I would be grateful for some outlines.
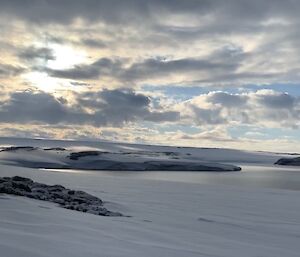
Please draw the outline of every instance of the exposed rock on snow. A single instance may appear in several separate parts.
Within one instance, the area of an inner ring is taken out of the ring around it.
[[[57,151],[66,151],[66,149],[61,147],[53,147],[51,148],[44,148],[44,151],[54,151],[52,150]]]
[[[296,166],[300,166],[300,157],[295,157],[297,158],[282,158],[280,159],[276,162],[274,163],[277,165],[287,165]]]
[[[93,156],[97,156],[101,153],[98,151],[83,151],[79,152],[73,152],[69,155],[71,156],[67,156],[72,160],[77,160],[82,157]]]
[[[30,146],[12,146],[10,147],[6,147],[1,150],[3,152],[8,152],[21,150],[32,151],[38,148]]]
[[[39,200],[48,201],[53,202],[58,204],[62,207],[68,209],[89,213],[102,216],[122,216],[122,214],[116,212],[112,212],[103,207],[103,203],[101,199],[98,198],[83,191],[80,191],[68,189],[60,185],[48,185],[40,183],[35,182],[31,179],[18,176],[12,177],[0,177],[0,193],[10,194],[14,195],[23,196]]]

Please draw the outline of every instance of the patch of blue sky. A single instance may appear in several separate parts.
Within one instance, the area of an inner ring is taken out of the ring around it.
[[[198,95],[205,94],[209,93],[212,89],[207,87],[189,86],[181,86],[183,85],[178,86],[174,85],[173,87],[172,85],[164,86],[144,85],[142,88],[143,91],[160,92],[167,96],[174,98],[172,99],[183,100],[187,100],[192,98]]]
[[[212,91],[224,91],[233,94],[237,94],[243,92],[255,92],[259,90],[266,89],[272,90],[280,92],[285,92],[293,96],[300,96],[300,84],[292,83],[287,83],[283,84],[277,83],[279,84],[259,84],[261,85],[254,84],[250,84],[238,86],[223,87],[213,86],[193,86],[185,85],[187,86],[177,85],[169,85],[165,86],[153,85],[146,85],[142,86],[142,90],[145,91],[160,92],[167,96],[171,97],[177,100],[187,100],[199,95],[208,93]]]

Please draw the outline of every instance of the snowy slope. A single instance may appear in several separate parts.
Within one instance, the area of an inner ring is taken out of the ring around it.
[[[69,188],[85,191],[104,200],[107,208],[112,211],[120,212],[129,217],[102,217],[63,209],[51,203],[8,195],[0,195],[0,257],[51,257],[71,257],[93,256],[102,257],[197,257],[255,257],[298,257],[300,250],[300,191],[295,191],[228,186],[152,180],[134,176],[121,176],[117,173],[59,170],[42,170],[2,165],[6,163],[21,165],[27,162],[34,163],[47,163],[55,165],[66,165],[66,156],[73,152],[92,150],[106,152],[106,159],[117,158],[123,162],[127,162],[133,159],[137,161],[154,160],[164,161],[175,157],[188,162],[224,163],[229,165],[250,164],[270,169],[276,160],[287,155],[281,154],[242,151],[226,149],[190,148],[138,145],[103,142],[86,142],[18,139],[7,139],[1,138],[0,146],[34,146],[40,149],[29,150],[5,151],[1,153],[0,177],[17,175],[27,177],[42,183],[63,185]],[[80,164],[87,163],[96,156],[87,156],[78,158]],[[67,151],[55,150],[43,150],[47,147],[64,147]]]
[[[300,191],[254,189],[246,188],[178,183],[173,182],[144,180],[140,179],[98,175],[94,173],[77,173],[40,171],[9,166],[0,166],[0,176],[8,176],[19,175],[29,177],[37,181],[50,184],[58,183],[73,188],[87,191],[109,202],[110,209],[122,212],[133,217],[103,217],[66,210],[49,203],[18,197],[0,195],[0,242],[1,256],[10,257],[22,256],[27,257],[48,257],[52,256],[71,257],[93,256],[114,257],[151,257],[155,256],[182,257],[199,257],[203,256],[226,257],[251,257],[255,256],[274,257],[298,257],[300,249],[299,241],[300,233]]]

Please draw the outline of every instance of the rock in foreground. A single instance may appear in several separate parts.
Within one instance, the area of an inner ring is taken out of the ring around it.
[[[280,159],[276,162],[274,163],[277,165],[285,165],[296,166],[300,166],[300,157],[295,157],[297,158],[282,158]]]
[[[60,185],[48,185],[40,183],[35,182],[31,179],[17,176],[13,177],[0,177],[0,193],[10,194],[14,195],[23,196],[39,200],[47,201],[57,203],[62,207],[68,209],[89,213],[102,216],[122,216],[122,214],[116,212],[112,212],[103,207],[103,203],[101,199],[98,198],[83,191],[80,191],[68,189]]]

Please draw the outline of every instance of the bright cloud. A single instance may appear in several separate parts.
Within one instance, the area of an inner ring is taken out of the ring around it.
[[[30,135],[37,136],[37,126],[41,126],[45,136],[54,137],[98,138],[144,142],[171,143],[222,146],[224,141],[229,147],[250,148],[255,140],[269,148],[279,140],[290,147],[290,151],[299,144],[298,134],[300,103],[299,17],[300,1],[248,1],[238,0],[220,1],[214,0],[208,1],[120,0],[88,0],[84,1],[72,0],[31,1],[5,0],[0,2],[0,26],[1,30],[0,49],[1,56],[0,63],[0,118],[3,134]],[[263,130],[268,130],[267,137]]]

